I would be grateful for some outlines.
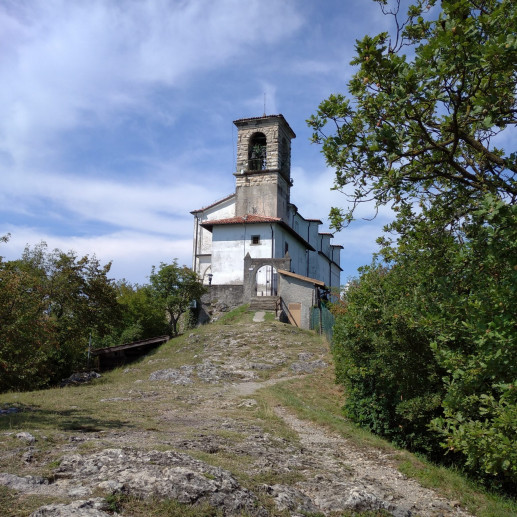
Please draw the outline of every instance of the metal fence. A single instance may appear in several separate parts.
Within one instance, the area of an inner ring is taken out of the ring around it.
[[[320,307],[312,307],[311,309],[310,328],[317,331],[321,334],[325,334],[326,337],[329,343],[331,343],[332,339],[333,328],[335,319],[331,312],[321,303]]]

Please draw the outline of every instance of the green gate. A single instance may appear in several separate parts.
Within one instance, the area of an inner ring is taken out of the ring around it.
[[[316,306],[311,308],[310,328],[317,331],[321,334],[325,334],[329,344],[332,340],[333,326],[335,321],[334,317],[330,311],[322,303],[319,308]]]

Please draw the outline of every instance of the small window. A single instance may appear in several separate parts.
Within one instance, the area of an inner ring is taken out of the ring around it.
[[[284,253],[287,254],[289,249],[288,243],[286,241],[285,244],[285,249]]]
[[[260,235],[252,235],[251,238],[251,244],[254,245],[259,245],[260,243]]]

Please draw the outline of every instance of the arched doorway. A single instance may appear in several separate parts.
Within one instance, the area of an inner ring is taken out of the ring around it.
[[[256,291],[256,296],[277,296],[278,284],[278,277],[276,268],[270,265],[264,265],[257,270],[255,279]]]

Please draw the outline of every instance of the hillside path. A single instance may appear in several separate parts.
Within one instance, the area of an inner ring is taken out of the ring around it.
[[[302,420],[284,406],[273,404],[268,388],[279,383],[306,379],[330,379],[331,359],[327,344],[315,334],[275,322],[262,321],[262,315],[248,313],[246,322],[229,325],[206,325],[163,346],[139,362],[108,374],[89,385],[17,396],[26,408],[0,430],[0,484],[8,488],[15,504],[26,504],[28,494],[43,502],[26,512],[12,515],[37,517],[113,517],[106,498],[117,493],[152,506],[156,500],[173,499],[185,504],[205,503],[221,510],[224,516],[275,517],[314,515],[337,516],[346,511],[358,516],[362,512],[383,511],[394,517],[469,517],[454,501],[447,501],[396,470],[394,453],[355,445],[352,441],[307,420]],[[116,516],[134,517],[130,507],[120,507]]]

